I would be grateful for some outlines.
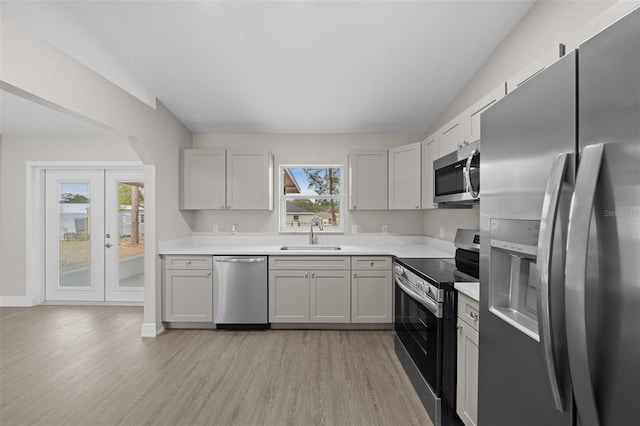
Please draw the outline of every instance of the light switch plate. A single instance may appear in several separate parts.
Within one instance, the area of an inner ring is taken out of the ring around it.
[[[382,228],[381,232],[383,233],[387,233],[388,231],[388,229],[387,224],[382,224]]]

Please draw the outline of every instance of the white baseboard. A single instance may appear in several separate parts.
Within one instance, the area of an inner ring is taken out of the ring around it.
[[[141,329],[141,336],[144,337],[155,337],[159,335],[165,331],[164,327],[161,325],[157,325],[154,323],[143,323]]]
[[[19,296],[0,296],[0,307],[32,307],[39,304],[37,297]]]

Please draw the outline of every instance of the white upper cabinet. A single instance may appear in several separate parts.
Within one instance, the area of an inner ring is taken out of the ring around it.
[[[388,206],[388,151],[385,149],[369,149],[365,150],[354,150],[349,153],[349,210],[386,210]]]
[[[226,208],[236,210],[273,210],[273,156],[267,151],[254,151],[234,150],[228,149],[227,154],[227,175]]]
[[[388,204],[389,210],[396,210],[421,209],[421,152],[422,142],[415,143],[396,147],[389,149],[389,200]]]
[[[488,109],[505,96],[505,84],[503,83],[469,108],[466,112],[466,137],[463,145],[473,142],[480,139],[480,121],[481,113]]]
[[[438,132],[435,132],[422,142],[422,166],[423,170],[422,191],[422,209],[433,209],[438,207],[437,203],[433,203],[434,191],[434,180],[433,161],[439,158],[439,153]]]
[[[459,115],[452,120],[440,129],[438,137],[439,139],[439,155],[443,156],[457,150],[464,145],[467,131],[466,130],[466,112]]]
[[[273,156],[266,150],[253,150],[249,151],[239,150],[209,149],[186,149],[183,153],[182,210],[198,210],[202,209],[217,210],[233,209],[238,210],[273,210]]]
[[[182,209],[224,209],[226,204],[225,197],[225,149],[188,149],[183,152]]]

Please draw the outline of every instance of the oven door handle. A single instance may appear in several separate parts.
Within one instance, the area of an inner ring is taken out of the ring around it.
[[[413,299],[422,305],[438,318],[443,318],[442,309],[440,304],[430,299],[421,297],[405,284],[402,281],[400,277],[396,275],[395,279],[396,283],[401,289],[405,293]]]

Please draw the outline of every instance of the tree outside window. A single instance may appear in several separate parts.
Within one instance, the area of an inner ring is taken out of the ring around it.
[[[342,175],[343,167],[339,165],[282,165],[280,169],[281,173],[281,231],[308,231],[313,216],[319,216],[322,220],[325,231],[336,231],[341,232],[343,229],[340,212],[340,208],[342,201]]]

